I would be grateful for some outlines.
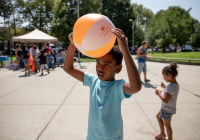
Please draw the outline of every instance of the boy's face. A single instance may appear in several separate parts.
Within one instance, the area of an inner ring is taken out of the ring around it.
[[[111,81],[115,80],[115,74],[120,72],[122,68],[122,65],[116,65],[116,61],[112,58],[112,55],[108,54],[105,55],[101,57],[96,59],[96,71],[98,76],[101,81]]]

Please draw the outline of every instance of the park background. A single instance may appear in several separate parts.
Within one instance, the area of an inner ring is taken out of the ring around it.
[[[118,28],[122,29],[128,38],[128,44],[130,48],[133,44],[136,47],[140,47],[143,40],[147,40],[149,44],[149,48],[154,48],[155,52],[150,55],[157,57],[173,57],[195,59],[200,59],[200,53],[198,52],[165,54],[161,53],[164,47],[168,49],[171,47],[176,48],[187,44],[192,46],[194,51],[200,51],[200,23],[198,18],[197,7],[193,5],[199,5],[199,1],[195,0],[188,1],[188,0],[174,2],[176,6],[170,6],[166,9],[162,9],[158,11],[159,7],[167,7],[167,3],[173,3],[171,0],[167,2],[161,2],[156,0],[149,2],[144,0],[142,1],[126,0],[79,0],[79,12],[80,16],[90,13],[97,13],[106,15],[114,24]],[[12,37],[22,35],[34,30],[34,29],[38,29],[57,38],[62,45],[63,48],[67,48],[69,43],[68,36],[73,31],[73,26],[77,19],[77,0],[42,0],[44,1],[36,0],[2,0],[0,4],[0,15],[1,19],[0,36],[0,51],[6,52],[10,55],[9,51],[14,49],[14,44],[11,40]],[[82,56],[82,61],[96,61],[83,56]],[[183,8],[178,5],[190,5],[191,2],[192,7]],[[194,17],[191,16],[193,10],[193,6],[196,13],[193,12]],[[133,24],[134,26],[134,42],[133,39]],[[146,3],[146,5],[140,4],[141,3]],[[147,7],[151,7],[151,9]]]

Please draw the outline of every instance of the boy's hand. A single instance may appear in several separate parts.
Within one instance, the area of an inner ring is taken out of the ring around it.
[[[139,92],[141,88],[141,82],[137,68],[129,51],[128,46],[128,40],[122,30],[115,28],[116,29],[111,29],[111,31],[117,38],[118,43],[120,50],[123,54],[123,55],[125,62],[127,70],[129,81],[130,82],[126,82],[123,87],[123,90],[125,94],[129,95]]]
[[[157,95],[161,94],[162,90],[160,88],[156,88],[156,92],[155,90],[156,95]]]
[[[73,39],[73,32],[69,34],[69,36],[70,44],[74,44]]]
[[[111,29],[112,33],[117,37],[117,42],[118,40],[119,47],[122,53],[128,49],[127,41],[128,41],[125,35],[122,30],[121,30],[117,28],[113,29]]]

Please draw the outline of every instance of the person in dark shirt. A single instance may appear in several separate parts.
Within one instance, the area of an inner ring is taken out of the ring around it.
[[[43,50],[45,54],[47,49],[46,47],[46,44],[44,42],[43,46]]]
[[[30,67],[28,59],[30,55],[28,49],[27,51],[27,46],[25,45],[23,45],[21,54],[23,58],[23,61],[25,65],[25,75],[27,75],[27,72],[26,72],[28,69],[28,76],[30,73]]]
[[[16,59],[17,63],[16,61],[17,65],[17,69],[19,69],[19,65],[21,57],[21,53],[20,46],[21,45],[17,44],[15,50],[15,55]]]
[[[42,72],[41,75],[43,75],[43,71],[45,67],[46,68],[48,73],[50,73],[49,70],[47,63],[48,63],[47,57],[44,55],[44,51],[40,51],[40,56],[37,57],[40,59],[41,68]]]

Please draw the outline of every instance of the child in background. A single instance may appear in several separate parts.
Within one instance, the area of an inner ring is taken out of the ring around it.
[[[97,75],[90,74],[86,72],[84,72],[79,69],[74,68],[73,63],[74,59],[75,47],[73,43],[73,34],[69,34],[70,43],[67,55],[65,59],[64,66],[64,70],[70,75],[82,82],[84,86],[90,86],[90,102],[88,122],[88,126],[86,138],[88,140],[123,140],[123,122],[121,114],[121,103],[123,99],[128,98],[133,94],[138,92],[141,88],[141,84],[139,75],[138,71],[129,51],[127,42],[126,37],[123,32],[119,29],[111,29],[111,31],[117,38],[118,43],[119,47],[114,46],[108,54],[96,59],[96,71]],[[127,82],[122,79],[118,80],[115,79],[115,74],[117,74],[121,71],[122,67],[122,61],[124,55],[124,57],[129,78],[129,82]]]
[[[64,47],[61,52],[61,68],[63,66],[66,54]]]
[[[165,125],[167,132],[168,140],[172,140],[172,136],[171,119],[172,115],[176,113],[176,106],[177,98],[179,91],[179,85],[176,80],[177,75],[178,77],[177,64],[173,62],[170,65],[163,68],[162,73],[163,76],[165,81],[170,83],[166,88],[165,84],[161,83],[161,87],[166,90],[164,90],[164,96],[160,94],[162,93],[161,89],[159,88],[156,89],[156,93],[160,98],[162,101],[162,105],[161,109],[156,116],[160,127],[161,133],[155,136],[156,139],[166,139],[166,136],[164,130],[164,123]],[[163,121],[164,119],[164,122]]]
[[[48,62],[47,58],[44,54],[44,51],[40,51],[40,56],[37,57],[41,60],[39,60],[41,65],[41,69],[42,71],[41,75],[43,75],[43,71],[46,67],[48,73],[50,73],[48,68],[48,64],[47,66]]]
[[[36,46],[34,46],[33,49],[33,54],[32,52],[33,56],[33,60],[35,65],[35,71],[38,72],[39,71],[40,73],[40,68],[38,56],[39,56],[39,52],[36,50]]]

